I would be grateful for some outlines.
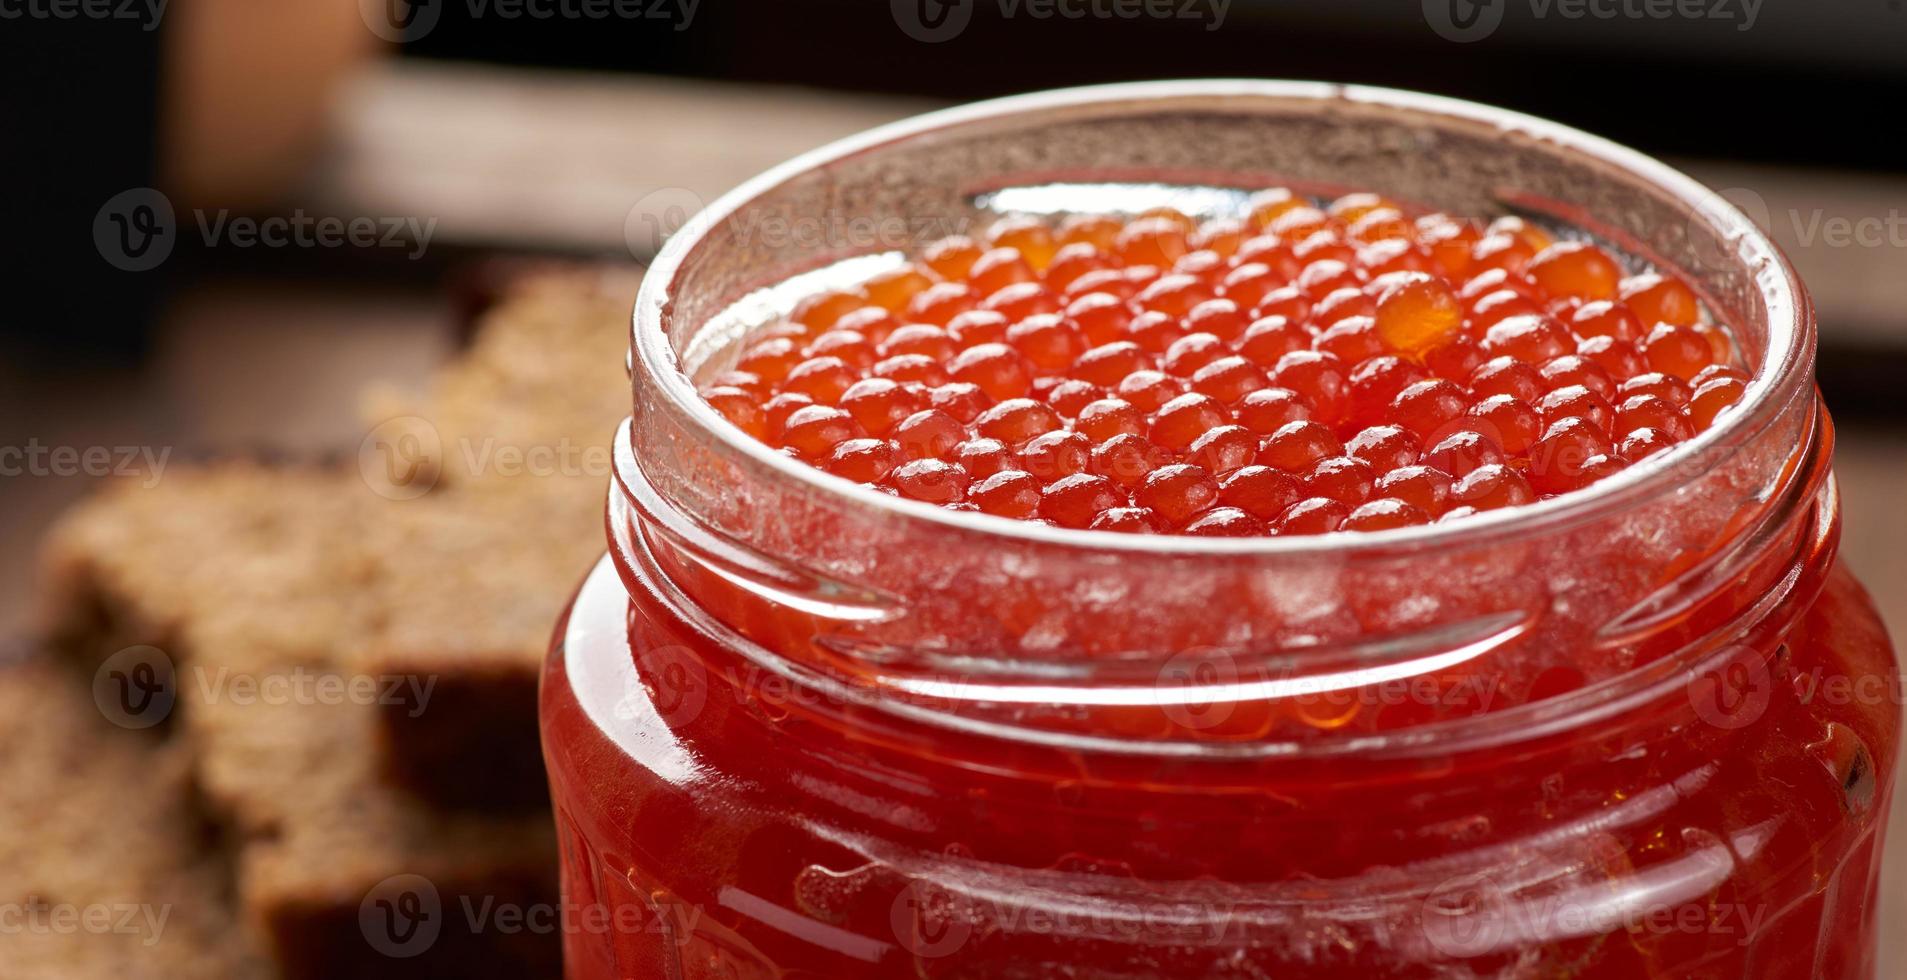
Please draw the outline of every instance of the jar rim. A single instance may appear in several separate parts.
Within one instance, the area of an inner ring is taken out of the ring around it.
[[[1538,117],[1461,99],[1381,87],[1284,80],[1220,79],[1136,82],[1058,89],[978,102],[915,116],[835,141],[770,168],[719,197],[664,244],[641,283],[632,316],[630,369],[634,383],[653,386],[699,439],[720,443],[753,463],[870,515],[924,522],[1005,542],[1024,542],[1159,557],[1291,557],[1417,549],[1460,540],[1471,545],[1502,537],[1570,527],[1612,515],[1638,502],[1671,492],[1716,463],[1715,448],[1771,426],[1811,376],[1815,326],[1805,288],[1785,255],[1749,217],[1716,192],[1657,159],[1609,140]],[[1466,516],[1459,521],[1373,531],[1237,538],[1127,534],[1060,527],[946,508],[884,494],[783,455],[732,425],[696,391],[670,341],[667,325],[674,308],[673,294],[687,260],[711,242],[713,229],[760,197],[802,175],[903,140],[1042,113],[1096,109],[1123,110],[1183,102],[1253,99],[1333,105],[1481,126],[1519,135],[1638,178],[1690,208],[1691,216],[1711,223],[1753,275],[1766,311],[1766,350],[1739,404],[1706,432],[1586,488],[1527,505]]]

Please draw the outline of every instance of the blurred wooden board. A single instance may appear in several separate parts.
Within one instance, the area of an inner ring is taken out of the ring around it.
[[[835,139],[938,106],[926,100],[630,75],[598,75],[403,61],[381,64],[356,75],[337,105],[334,163],[319,177],[317,193],[342,214],[418,217],[436,221],[435,240],[451,243],[528,245],[588,253],[628,253],[647,259],[646,241],[632,243],[625,220],[639,204],[688,200],[706,202],[768,167]],[[1900,267],[1907,250],[1907,177],[1743,165],[1703,159],[1671,160],[1762,221],[1791,257],[1813,290],[1829,342],[1883,344],[1907,350],[1907,279]]]
[[[340,214],[420,216],[438,221],[436,236],[446,242],[535,246],[589,253],[645,253],[629,248],[624,226],[631,210],[660,191],[676,201],[682,191],[705,203],[749,177],[805,150],[886,122],[933,108],[932,102],[832,94],[785,87],[747,86],[636,76],[605,76],[414,62],[390,62],[368,70],[347,87],[338,107],[335,166],[323,175],[319,193],[336,199]]]

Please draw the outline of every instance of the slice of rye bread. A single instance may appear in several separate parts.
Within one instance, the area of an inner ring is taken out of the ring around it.
[[[506,818],[440,813],[384,779],[378,741],[379,702],[429,714],[433,678],[371,678],[352,672],[346,651],[377,633],[392,602],[382,545],[434,502],[393,502],[370,494],[356,473],[312,468],[291,471],[232,462],[204,468],[175,467],[156,488],[113,490],[81,505],[55,528],[47,549],[50,576],[69,597],[60,607],[85,611],[60,632],[103,672],[117,667],[112,644],[147,642],[163,647],[163,654],[143,658],[170,666],[172,743],[192,757],[198,789],[230,842],[245,922],[284,977],[511,977],[551,975],[557,970],[558,936],[501,930],[492,919],[474,923],[465,910],[553,904],[555,855],[548,814]],[[429,882],[433,902],[420,907],[438,924],[423,947],[392,943],[409,919],[378,929],[379,900],[417,902],[421,898],[375,894],[391,880]],[[536,744],[534,723],[517,736]]]
[[[629,316],[640,275],[628,267],[570,268],[534,271],[510,283],[480,320],[470,350],[439,371],[421,405],[406,407],[388,402],[367,412],[367,422],[390,437],[417,436],[433,466],[420,477],[431,490],[392,524],[378,551],[393,602],[377,635],[352,649],[354,670],[370,675],[432,677],[439,683],[432,711],[417,715],[392,705],[379,713],[392,776],[440,805],[512,810],[543,803],[547,795],[535,733],[537,678],[552,626],[577,581],[603,549],[603,511],[610,475],[610,442],[631,401],[625,365]],[[388,473],[366,475],[373,486]]]
[[[380,779],[375,712],[361,699],[375,695],[369,687],[353,695],[341,686],[324,695],[320,674],[312,674],[311,697],[216,697],[196,701],[182,720],[185,741],[197,762],[198,783],[212,813],[243,842],[236,855],[236,893],[262,943],[285,978],[548,978],[560,974],[560,935],[530,929],[512,915],[557,909],[556,856],[551,819],[544,813],[506,819],[438,811]],[[222,663],[260,659],[254,635],[237,623],[194,631],[195,660]]]
[[[118,484],[63,513],[41,544],[42,631],[59,651],[77,658],[88,673],[119,650],[138,643],[175,651],[190,625],[221,617],[249,617],[258,629],[286,639],[272,647],[273,655],[309,665],[333,662],[344,638],[361,634],[375,624],[376,606],[370,599],[379,569],[372,553],[352,531],[367,522],[372,498],[349,473],[318,467],[283,468],[237,461],[205,466],[172,466],[153,488]]]
[[[265,980],[272,972],[238,922],[229,891],[228,868],[209,845],[208,832],[191,801],[186,755],[180,745],[160,743],[147,733],[111,725],[81,679],[43,657],[0,664],[0,836],[0,975],[12,980]]]
[[[567,494],[474,493],[467,487],[450,487],[391,520],[376,545],[382,574],[379,590],[398,599],[382,612],[376,632],[349,650],[346,662],[355,673],[371,677],[420,678],[434,686],[428,711],[414,711],[402,699],[379,704],[377,714],[388,775],[437,806],[511,813],[547,806],[547,791],[537,731],[538,674],[555,624],[577,583],[603,549],[602,488]]]
[[[42,553],[50,636],[90,674],[135,645],[155,647],[165,655],[147,658],[177,694],[166,727],[238,678],[241,683],[303,667],[348,674],[364,683],[430,692],[427,710],[417,710],[414,697],[379,698],[367,707],[377,724],[372,748],[389,778],[434,805],[498,813],[536,813],[547,801],[536,723],[536,676],[550,633],[567,597],[601,546],[600,490],[590,494],[479,493],[455,486],[417,500],[390,500],[373,494],[353,471],[315,468],[283,469],[233,461],[201,468],[173,467],[155,488],[114,487],[67,512],[48,535]],[[251,642],[224,644],[210,657],[199,637],[211,631],[248,636]]]
[[[548,470],[482,464],[485,444],[545,452],[591,450],[599,457],[563,470],[570,481],[600,485],[608,476],[602,452],[610,443],[617,423],[629,413],[632,400],[627,365],[630,319],[640,278],[639,270],[627,267],[590,267],[528,274],[504,290],[497,304],[480,318],[470,348],[437,372],[426,400],[426,414],[447,441],[471,443],[463,459],[451,461],[449,480],[503,489],[566,493],[575,489],[553,490]]]
[[[479,317],[469,348],[437,370],[422,397],[408,397],[382,385],[367,392],[360,410],[370,431],[363,461],[370,465],[367,480],[387,480],[386,457],[425,465],[398,468],[402,485],[391,489],[393,498],[458,486],[484,491],[553,496],[597,494],[608,480],[608,450],[616,425],[631,409],[627,362],[630,315],[640,275],[629,267],[571,267],[530,272],[502,288],[494,305]]]

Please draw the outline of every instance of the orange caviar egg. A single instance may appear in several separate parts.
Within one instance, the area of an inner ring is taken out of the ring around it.
[[[1262,230],[1268,229],[1275,220],[1288,212],[1308,206],[1306,201],[1285,188],[1275,188],[1257,192],[1247,202],[1247,221],[1251,226]]]
[[[1426,351],[1453,338],[1462,327],[1463,310],[1445,282],[1426,274],[1417,274],[1389,288],[1376,305],[1374,317],[1377,336],[1389,350],[1419,360]]]
[[[910,320],[938,325],[946,325],[957,315],[974,308],[976,301],[973,289],[965,284],[957,282],[938,283],[915,295],[909,303],[907,315]]]
[[[1582,305],[1573,312],[1570,319],[1571,329],[1581,338],[1606,337],[1628,342],[1640,341],[1644,334],[1641,322],[1634,312],[1624,303],[1604,301],[1592,301]]]
[[[971,288],[983,297],[1015,283],[1034,282],[1037,278],[1034,268],[1017,249],[1010,247],[995,247],[989,249],[974,261],[966,277]]]
[[[807,328],[811,332],[817,332],[832,326],[841,317],[866,305],[868,301],[865,297],[848,292],[827,292],[809,296],[799,302],[789,316],[790,320]]]
[[[1686,380],[1693,378],[1700,370],[1712,364],[1713,350],[1706,338],[1689,328],[1659,323],[1642,342],[1642,353],[1652,370]]]
[[[1622,301],[1640,320],[1645,330],[1661,323],[1682,327],[1692,327],[1700,318],[1700,304],[1693,291],[1678,279],[1656,273],[1647,273],[1622,280],[1619,287],[1619,295]]]
[[[1115,240],[1113,250],[1127,266],[1147,265],[1164,268],[1169,267],[1190,251],[1187,229],[1170,219],[1155,216],[1138,218],[1124,226]]]
[[[866,281],[862,288],[867,302],[897,314],[906,309],[913,296],[934,284],[936,278],[910,262],[898,268],[877,274]]]
[[[1351,222],[1345,232],[1354,241],[1372,243],[1394,240],[1409,241],[1415,233],[1415,224],[1394,208],[1385,207],[1369,210]]]
[[[1471,253],[1472,268],[1478,270],[1503,270],[1507,272],[1521,272],[1538,251],[1526,239],[1506,233],[1492,233],[1480,239],[1472,246]]]
[[[966,236],[952,236],[940,240],[924,249],[921,258],[922,263],[944,280],[963,280],[967,278],[972,266],[986,250]]]
[[[1555,239],[1547,232],[1518,216],[1505,216],[1497,219],[1490,223],[1486,230],[1486,235],[1508,235],[1516,238],[1525,244],[1532,253],[1539,252],[1551,245]]]
[[[1419,525],[1429,523],[1429,516],[1417,506],[1395,498],[1381,498],[1361,504],[1347,515],[1339,526],[1339,530],[1356,531],[1375,531]]]
[[[1538,287],[1551,296],[1580,300],[1609,300],[1615,298],[1622,271],[1619,265],[1599,248],[1589,242],[1567,241],[1554,244],[1543,250],[1531,259],[1525,271]]]
[[[1722,413],[1739,402],[1746,390],[1746,383],[1739,379],[1730,377],[1719,377],[1704,383],[1694,391],[1688,406],[1688,412],[1691,425],[1698,431],[1709,429]]]
[[[1300,207],[1286,211],[1273,220],[1267,230],[1281,239],[1290,242],[1297,242],[1317,233],[1331,229],[1331,220],[1324,212],[1312,207]]]
[[[1418,243],[1426,250],[1437,272],[1451,278],[1464,277],[1470,274],[1474,264],[1472,254],[1475,243],[1482,237],[1480,229],[1473,223],[1463,222],[1439,214],[1422,217],[1416,222]]]
[[[1079,214],[1069,216],[1060,225],[1057,241],[1062,246],[1084,244],[1092,246],[1099,253],[1110,253],[1124,225],[1121,221],[1108,215]]]
[[[1208,250],[1223,258],[1230,258],[1252,234],[1247,225],[1241,220],[1234,218],[1217,218],[1204,222],[1189,239],[1188,244],[1197,250]]]
[[[1198,222],[1178,209],[1168,206],[1158,206],[1141,211],[1137,219],[1159,219],[1172,223],[1189,236],[1197,230]]]
[[[1050,227],[1037,219],[1027,216],[1012,216],[996,222],[988,231],[988,242],[995,248],[1010,248],[1016,251],[1035,272],[1045,269],[1057,250],[1058,244]]]
[[[766,416],[760,401],[753,395],[739,388],[724,386],[717,386],[704,390],[703,397],[727,420],[758,440],[765,439],[767,432]]]
[[[1386,210],[1395,212],[1399,210],[1396,204],[1375,193],[1363,192],[1356,192],[1339,197],[1329,204],[1327,212],[1330,216],[1347,225],[1355,223],[1371,213]]]
[[[1086,274],[1111,268],[1111,262],[1094,246],[1083,242],[1067,244],[1060,247],[1043,271],[1043,278],[1049,288],[1062,291]]]

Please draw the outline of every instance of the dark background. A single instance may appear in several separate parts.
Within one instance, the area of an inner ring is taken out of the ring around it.
[[[1705,16],[1646,16],[1650,0],[1602,0],[1566,17],[1567,0],[1431,0],[1424,2],[1232,0],[1216,30],[1206,4],[1200,18],[1034,17],[1036,0],[964,0],[968,26],[952,41],[918,44],[897,28],[896,6],[864,0],[700,1],[684,31],[663,20],[504,19],[468,0],[426,0],[439,6],[433,28],[421,38],[364,55],[644,74],[963,100],[1049,87],[1159,77],[1261,76],[1366,82],[1448,94],[1535,112],[1668,157],[1886,175],[1903,170],[1895,132],[1907,92],[1907,16],[1898,0],[1763,0],[1750,16],[1746,0],[1690,0]],[[201,0],[176,0],[157,31],[131,21],[16,19],[5,22],[0,131],[7,134],[3,181],[15,234],[0,237],[0,260],[14,289],[0,320],[0,350],[12,371],[68,370],[79,364],[137,365],[169,294],[210,277],[257,277],[433,285],[473,256],[454,241],[420,261],[334,251],[208,251],[189,234],[161,270],[129,275],[100,262],[91,229],[101,203],[122,188],[168,185],[165,90],[182,54],[167,38],[181,18],[219,7]],[[1887,382],[1907,364],[1902,327],[1893,321],[1827,325],[1823,377],[1843,414],[1894,416]],[[1500,26],[1480,42],[1453,44],[1430,27],[1436,4],[1448,2],[1460,14],[1500,15]],[[291,172],[269,196],[245,195],[242,212],[287,213],[312,193],[306,176]],[[235,23],[221,40],[234,45],[298,45]],[[590,244],[539,241],[527,250],[589,252]],[[633,0],[655,14],[683,8],[669,0]],[[1891,321],[1890,310],[1861,310],[1860,319]]]

